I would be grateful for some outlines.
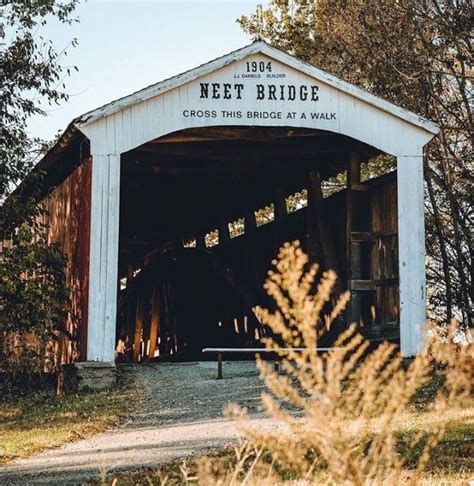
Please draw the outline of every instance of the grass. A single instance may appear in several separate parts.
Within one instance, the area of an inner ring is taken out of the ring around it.
[[[435,448],[433,457],[426,472],[422,485],[439,486],[467,486],[474,478],[474,445],[473,440],[474,428],[472,422],[474,418],[474,408],[470,408],[471,422],[460,427],[455,426],[449,427],[445,439]],[[178,486],[186,483],[183,473],[183,460],[176,460],[164,464],[159,468],[117,474],[108,481],[94,482],[90,485],[99,486],[107,485],[122,486],[157,486],[163,484],[170,486]],[[228,448],[207,456],[198,456],[188,459],[185,464],[186,473],[191,484],[196,484],[192,479],[196,474],[199,462],[210,460],[231,468],[236,462],[234,449]],[[292,474],[285,471],[281,471],[282,480],[296,480]]]
[[[442,418],[447,424],[445,436],[433,451],[422,485],[451,486],[467,486],[474,478],[474,401],[470,400],[451,408]],[[193,479],[197,473],[199,463],[209,459],[219,467],[232,469],[236,463],[236,456],[233,447],[219,450],[207,456],[198,456],[189,458],[185,463],[183,475],[183,460],[177,460],[166,463],[160,467],[138,471],[134,471],[117,474],[108,481],[101,481],[90,483],[96,486],[102,486],[114,482],[114,486],[152,486],[164,484],[171,486],[186,484],[186,475],[190,484],[196,484]],[[399,448],[400,454],[406,459],[411,459],[408,455],[414,452],[406,446],[418,431],[429,431],[434,422],[440,419],[428,407],[440,383],[438,377],[434,377],[432,381],[415,396],[413,401],[401,418],[398,428]],[[280,470],[281,480],[295,480],[294,475],[288,471]],[[272,460],[269,454],[268,461]]]
[[[104,392],[90,392],[56,397],[52,391],[37,391],[30,394],[14,395],[0,398],[0,465],[4,465],[14,459],[27,457],[40,452],[58,447],[64,444],[86,438],[118,424],[138,406],[138,396],[132,384],[122,380],[115,390]]]

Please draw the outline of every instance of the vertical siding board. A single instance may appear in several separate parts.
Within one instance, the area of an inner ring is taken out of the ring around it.
[[[128,109],[123,110],[122,114],[123,134],[122,139],[117,139],[117,153],[122,153],[127,150],[125,147],[130,147],[132,138],[131,117],[131,112],[130,108],[126,108]]]
[[[123,112],[121,111],[114,115],[115,134],[114,141],[114,149],[112,153],[121,153],[119,152],[121,141],[122,139],[123,141],[124,135],[123,116]]]
[[[115,124],[116,116],[114,115],[109,117],[105,118],[106,134],[106,147],[105,154],[110,154],[115,153]]]
[[[43,204],[47,212],[43,219],[47,226],[47,242],[58,242],[62,251],[67,257],[67,263],[65,274],[71,302],[71,314],[65,324],[67,329],[78,338],[75,343],[65,341],[62,356],[63,362],[68,362],[85,359],[87,337],[88,301],[88,288],[90,228],[90,192],[91,162],[89,158],[73,171],[45,200]]]
[[[116,310],[116,282],[118,246],[120,167],[120,154],[166,134],[187,128],[222,125],[263,126],[289,126],[313,128],[346,135],[384,151],[398,156],[403,175],[398,174],[399,220],[404,229],[399,231],[402,323],[402,351],[409,354],[418,346],[420,339],[412,336],[414,318],[419,319],[424,298],[415,297],[415,287],[424,292],[423,270],[417,262],[413,282],[407,283],[408,273],[402,269],[402,263],[409,266],[412,261],[409,251],[412,244],[418,259],[421,255],[419,236],[408,235],[413,226],[420,223],[419,207],[422,184],[418,171],[418,157],[422,147],[431,137],[431,132],[406,120],[397,111],[372,102],[367,102],[354,94],[354,89],[342,89],[340,83],[331,81],[327,75],[311,73],[304,65],[281,54],[272,56],[265,52],[252,52],[250,56],[223,66],[219,69],[203,71],[197,78],[143,101],[137,96],[135,104],[124,108],[121,113],[107,115],[81,127],[90,139],[94,156],[92,171],[90,272],[90,296],[89,307],[91,327],[88,350],[92,359],[108,360],[113,354],[115,331],[112,327]],[[246,89],[242,100],[229,100],[224,105],[223,100],[200,99],[200,82],[233,82],[235,76],[245,73],[245,62],[261,58],[272,61],[275,72],[283,72],[285,77],[271,82],[286,84],[318,84],[319,101],[255,100],[255,80],[245,81]],[[246,111],[282,111],[282,119],[246,118]],[[183,116],[184,109],[216,111],[217,116]],[[336,119],[324,117],[311,119],[311,112],[327,113],[336,112]],[[240,110],[243,116],[238,119],[225,117],[223,111]],[[400,216],[402,212],[411,212],[410,203],[415,205],[414,216]],[[288,112],[296,112],[296,118],[287,118]],[[299,115],[303,112],[307,114],[306,120]],[[400,188],[401,182],[411,189]]]
[[[400,293],[400,329],[401,351],[404,356],[412,356],[422,350],[426,316],[425,311],[426,288],[425,277],[424,207],[423,168],[423,158],[421,154],[417,157],[397,157],[398,233]]]
[[[118,264],[119,222],[120,173],[120,155],[110,155],[108,158],[108,172],[107,176],[108,186],[107,228],[105,281],[104,285],[105,289],[104,310],[105,320],[103,357],[105,361],[113,361],[114,354],[116,327]]]
[[[77,269],[80,298],[80,315],[81,323],[79,328],[78,341],[78,347],[79,359],[85,359],[87,350],[88,310],[89,286],[89,268],[90,246],[90,227],[91,205],[91,188],[92,160],[90,156],[84,165],[84,177],[80,184],[81,190],[81,196],[78,200],[78,212],[79,216],[78,229],[77,233],[79,246],[78,257],[78,265]]]
[[[398,254],[397,250],[398,244],[397,231],[397,194],[396,179],[372,189],[371,197],[372,231],[376,233],[384,232],[388,234],[377,240],[371,251],[371,267],[373,271],[371,278],[378,280],[398,278]],[[399,321],[398,285],[378,287],[375,294],[376,302],[376,323],[385,323]]]
[[[102,270],[100,263],[102,247],[102,242],[104,238],[102,221],[103,203],[103,167],[107,158],[106,156],[92,155],[92,162],[91,193],[91,231],[90,256],[89,275],[89,306],[88,308],[89,318],[87,352],[87,359],[91,361],[100,359],[102,350],[103,334],[103,327],[100,323],[102,296],[103,289],[101,285],[103,281]]]

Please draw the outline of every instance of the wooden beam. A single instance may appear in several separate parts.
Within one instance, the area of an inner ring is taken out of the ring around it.
[[[203,142],[229,140],[262,140],[266,141],[283,138],[300,138],[304,137],[315,138],[328,136],[327,132],[312,129],[292,128],[291,129],[274,127],[269,128],[255,127],[206,127],[195,129],[191,128],[176,133],[175,132],[150,142],[154,144],[172,143]]]
[[[346,175],[347,179],[346,202],[346,248],[347,282],[347,289],[352,290],[350,281],[361,278],[361,252],[360,243],[353,240],[352,236],[354,231],[354,212],[355,201],[352,187],[360,185],[361,180],[360,175],[361,158],[357,152],[353,152],[347,166]],[[350,324],[354,322],[360,323],[361,315],[361,297],[356,293],[352,292],[350,301],[347,310],[347,323]]]
[[[252,235],[256,230],[256,228],[257,230],[255,213],[253,209],[249,209],[246,213],[244,219],[244,233],[248,236]]]
[[[281,187],[278,187],[275,192],[274,213],[274,217],[275,221],[284,221],[288,215],[286,203],[286,195],[284,191]]]
[[[149,347],[148,358],[150,359],[154,358],[155,353],[157,346],[157,342],[159,331],[160,324],[159,305],[159,285],[155,284],[152,295],[151,306],[151,313],[150,336],[150,342]]]
[[[196,248],[202,250],[206,250],[207,246],[206,248],[205,234],[200,235],[196,236]]]
[[[353,231],[351,237],[353,242],[374,242],[379,239],[386,237],[395,236],[398,232],[391,230],[387,231],[381,231],[363,232]]]
[[[243,161],[255,161],[265,157],[268,161],[274,158],[282,160],[282,156],[286,156],[287,164],[291,153],[309,157],[312,153],[314,161],[314,155],[332,155],[339,154],[343,155],[355,149],[355,143],[341,142],[335,145],[333,141],[324,146],[318,146],[314,144],[310,144],[306,147],[287,144],[281,145],[273,143],[234,143],[228,142],[207,144],[163,145],[140,149],[125,155],[125,160],[144,161],[148,159],[157,162],[163,159],[167,160],[184,161],[188,163],[193,160],[220,161],[238,161],[241,157]]]
[[[360,232],[356,231],[356,232],[352,231],[351,234],[351,240],[353,243],[356,242],[374,242],[376,239],[374,233],[368,232]]]
[[[229,224],[223,220],[221,220],[221,222],[219,226],[219,244],[224,244],[228,243],[231,239],[229,228]]]
[[[128,265],[127,270],[126,284],[127,288],[126,293],[127,291],[126,318],[127,322],[126,323],[126,333],[130,340],[132,335],[134,335],[135,317],[136,309],[132,306],[131,289],[132,284],[134,276],[133,275],[134,271],[134,267],[132,265]]]
[[[398,285],[398,278],[387,278],[385,279],[368,279],[364,280],[360,279],[350,281],[350,290],[359,291],[375,291],[378,287],[389,286],[393,286]]]
[[[115,348],[116,328],[118,261],[119,235],[120,177],[121,162],[119,154],[102,155],[94,152],[92,158],[91,203],[89,269],[87,349],[87,361],[114,362]]]
[[[274,252],[276,253],[281,245],[285,240],[284,227],[285,229],[285,222],[288,215],[286,203],[286,196],[284,191],[281,187],[277,187],[275,191],[274,206],[274,220],[273,224],[274,238]]]
[[[398,213],[399,270],[400,284],[400,341],[401,353],[406,357],[415,355],[421,351],[425,337],[426,315],[425,247],[424,216],[423,161],[423,149],[420,147],[418,156],[397,156],[397,191]]]
[[[158,349],[159,347],[159,356],[166,354],[168,353],[167,345],[167,340],[170,332],[169,327],[169,322],[171,318],[170,314],[170,310],[169,295],[170,294],[169,283],[163,282],[160,285],[160,310],[161,320],[158,334],[159,340]]]
[[[369,185],[357,183],[353,183],[352,185],[351,183],[350,189],[353,191],[358,191],[365,192],[371,190],[371,188]],[[359,175],[359,180],[360,178],[360,173]]]
[[[312,171],[309,176],[308,199],[308,209],[311,214],[312,224],[315,224],[314,228],[316,229],[320,245],[323,261],[321,262],[326,269],[332,269],[339,275],[339,268],[336,256],[334,241],[327,219],[328,216],[325,210],[325,204],[321,184],[321,179],[319,171]]]
[[[156,171],[162,168],[163,174],[167,173],[167,167],[171,175],[180,174],[172,170],[181,168],[199,170],[205,175],[209,171],[209,167],[220,167],[224,176],[229,167],[237,173],[244,171],[246,167],[259,168],[259,167],[272,168],[284,167],[288,173],[289,161],[297,157],[298,161],[298,167],[292,167],[292,170],[307,167],[318,167],[322,172],[327,168],[332,175],[331,166],[337,165],[338,169],[346,163],[348,155],[353,148],[352,146],[342,147],[341,146],[318,150],[313,147],[304,150],[293,147],[286,148],[268,146],[260,147],[261,148],[251,147],[241,148],[232,150],[228,147],[203,149],[198,150],[189,147],[180,151],[166,150],[141,150],[132,151],[122,156],[124,173],[132,172],[139,172],[147,164]],[[182,173],[186,176],[186,170]]]
[[[143,298],[138,291],[137,296],[136,307],[135,330],[134,334],[133,355],[133,361],[138,363],[141,353],[141,345],[143,328],[144,314],[144,305]]]

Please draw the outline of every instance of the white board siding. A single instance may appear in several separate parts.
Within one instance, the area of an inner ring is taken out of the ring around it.
[[[99,132],[106,134],[107,140],[102,142],[106,147],[106,152],[98,152],[104,154],[121,154],[159,137],[183,129],[210,126],[229,126],[234,125],[257,126],[287,126],[320,129],[349,136],[393,155],[417,155],[433,134],[369,103],[356,98],[318,79],[309,76],[261,54],[257,54],[238,62],[226,66],[219,71],[210,73],[198,79],[124,109],[111,115],[86,124],[79,124],[79,128],[92,140],[97,138]],[[255,100],[255,93],[251,89],[259,80],[245,81],[246,90],[242,93],[242,100],[224,100],[200,99],[200,83],[228,83],[242,82],[242,79],[234,79],[234,75],[241,74],[245,68],[246,61],[272,61],[274,71],[285,73],[285,79],[261,80],[259,82],[300,86],[315,84],[319,85],[319,100],[315,102],[305,101]],[[247,112],[252,111],[282,112],[283,116],[282,120],[242,118],[238,120],[222,116],[222,110]],[[218,114],[217,118],[185,118],[182,113],[187,109],[216,110]],[[337,120],[312,120],[309,115],[313,112],[336,113]],[[297,112],[297,119],[293,120],[285,117],[290,112]],[[306,113],[307,119],[300,119],[302,113]]]
[[[434,134],[440,130],[436,125],[420,116],[375,96],[371,93],[344,81],[339,78],[271,46],[262,41],[256,41],[251,44],[193,69],[147,87],[143,89],[84,114],[78,120],[83,124],[92,123],[102,118],[149,99],[158,96],[187,83],[213,72],[220,70],[229,65],[248,58],[253,55],[260,54],[314,78],[350,95],[352,98],[361,100],[379,109],[395,116],[427,131]]]
[[[351,137],[398,158],[399,250],[401,350],[405,356],[416,355],[423,343],[422,335],[425,318],[425,286],[422,153],[423,147],[439,129],[432,123],[323,72],[262,43],[256,44],[184,74],[158,84],[82,116],[74,123],[90,139],[93,156],[88,350],[88,360],[112,361],[114,352],[117,285],[120,166],[120,155],[153,140],[173,132],[189,128],[216,126],[284,126],[319,129]],[[255,100],[256,83],[299,86],[316,84],[319,88],[319,101]],[[245,83],[242,99],[200,99],[200,83]],[[252,80],[234,77],[243,73],[247,62],[272,62],[273,72],[284,73],[284,78]],[[185,110],[216,110],[216,116],[211,118],[195,118],[183,116]],[[245,115],[253,111],[282,113],[281,119],[256,119]],[[311,119],[312,112],[337,114],[335,119]],[[244,115],[238,119],[224,116],[223,111],[239,111]],[[287,118],[289,112],[297,114],[295,118]]]
[[[398,233],[399,257],[399,264],[400,322],[400,344],[402,354],[407,357],[413,356],[420,352],[423,346],[426,317],[425,249],[423,169],[423,157],[421,153],[418,157],[397,157]]]
[[[112,155],[99,155],[93,153],[92,160],[91,239],[89,273],[89,287],[87,355],[87,361],[97,361],[112,362],[114,358],[116,323],[117,288],[118,268],[119,195],[120,187],[120,156]]]

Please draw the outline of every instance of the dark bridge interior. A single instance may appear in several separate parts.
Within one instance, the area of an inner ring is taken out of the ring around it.
[[[393,173],[367,182],[360,181],[360,164],[380,154],[373,148],[347,137],[323,131],[290,128],[214,127],[187,130],[170,134],[122,155],[120,227],[120,288],[117,336],[127,334],[134,345],[133,359],[198,359],[204,346],[254,347],[265,331],[252,313],[255,304],[270,305],[261,288],[271,262],[282,242],[298,239],[312,260],[337,271],[340,278],[340,289],[351,288],[354,296],[345,320],[361,322],[371,338],[390,337],[396,329],[398,314],[396,183]],[[337,176],[340,184],[331,183]]]

